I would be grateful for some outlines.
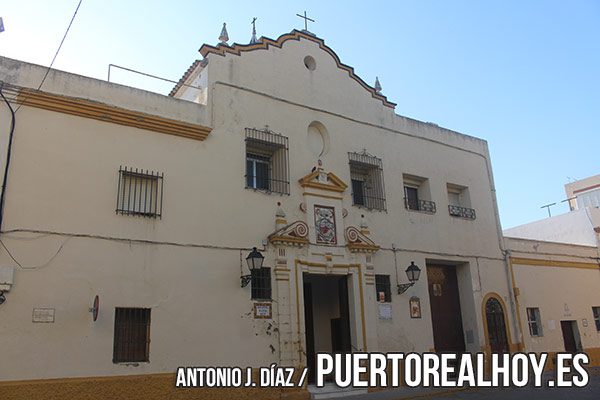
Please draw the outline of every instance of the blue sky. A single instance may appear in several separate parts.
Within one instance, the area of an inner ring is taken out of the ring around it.
[[[600,115],[600,0],[550,1],[533,0],[525,1],[349,1],[337,2],[315,1],[292,2],[242,1],[148,1],[84,0],[55,64],[55,68],[106,80],[108,64],[112,63],[177,80],[198,55],[197,51],[202,43],[216,43],[223,22],[227,22],[231,42],[247,43],[250,38],[252,17],[258,17],[257,34],[274,38],[304,24],[295,14],[306,10],[317,22],[309,27],[367,82],[372,83],[379,75],[384,94],[397,104],[397,113],[486,139],[490,146],[502,224],[506,228],[546,217],[547,213],[539,206],[565,199],[563,186],[570,179],[579,179],[600,173],[600,131],[597,119]],[[0,55],[45,65],[49,64],[79,0],[29,1],[4,0],[0,7],[6,31],[0,34]],[[172,85],[139,78],[124,71],[112,71],[111,81],[166,93]],[[555,215],[567,211],[566,204],[551,209]]]

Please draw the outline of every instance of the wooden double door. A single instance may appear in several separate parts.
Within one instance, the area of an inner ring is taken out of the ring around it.
[[[433,331],[435,351],[439,353],[446,352],[457,353],[461,353],[465,351],[465,345],[461,312],[456,266],[450,265],[442,265],[426,264]]]

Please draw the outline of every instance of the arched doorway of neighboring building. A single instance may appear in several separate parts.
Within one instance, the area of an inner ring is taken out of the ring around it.
[[[494,297],[490,297],[485,304],[485,310],[487,326],[487,332],[489,344],[492,353],[509,353],[509,345],[503,307],[500,301]]]

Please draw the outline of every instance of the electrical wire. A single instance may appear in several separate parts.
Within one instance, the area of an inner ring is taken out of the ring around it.
[[[1,233],[3,218],[4,210],[5,194],[7,186],[9,169],[11,159],[12,149],[12,145],[16,121],[15,114],[17,113],[13,109],[9,101],[7,100],[2,91],[3,85],[0,88],[0,95],[8,107],[11,113],[11,122],[9,134],[9,138],[7,148],[5,167],[4,172],[0,196],[0,231]]]
[[[59,45],[49,66],[48,67],[42,80],[36,90],[40,90],[46,79],[60,51],[70,29],[76,16],[79,9],[83,0],[79,0],[75,11],[72,16],[67,28]],[[27,98],[24,98],[20,105],[16,109],[15,113],[19,111],[20,108]]]
[[[0,244],[4,249],[12,260],[23,270],[38,270],[45,267],[51,263],[58,255],[66,244],[71,238],[67,237],[63,242],[53,256],[49,258],[46,262],[40,265],[32,267],[26,267],[21,264],[13,255],[2,240],[0,238]]]

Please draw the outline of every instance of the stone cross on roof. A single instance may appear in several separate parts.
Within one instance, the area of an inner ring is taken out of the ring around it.
[[[252,36],[250,42],[250,44],[254,44],[259,43],[258,38],[257,40],[256,34],[255,23],[257,19],[257,17],[254,17],[251,23],[253,27],[252,30]]]
[[[317,22],[316,21],[308,17],[306,11],[304,11],[304,15],[298,14],[295,15],[303,19],[304,19],[305,28],[304,30],[305,32],[309,32],[307,28],[307,25],[308,21],[315,22]]]

